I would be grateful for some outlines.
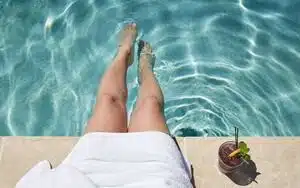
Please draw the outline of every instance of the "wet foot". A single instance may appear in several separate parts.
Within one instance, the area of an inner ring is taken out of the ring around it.
[[[131,23],[124,27],[124,28],[121,32],[120,36],[119,53],[122,54],[127,54],[131,56],[129,56],[128,65],[131,65],[133,61],[133,46],[137,36],[137,30],[136,25],[135,23]]]
[[[139,75],[138,80],[140,84],[141,84],[143,76],[148,72],[150,71],[153,72],[153,69],[155,61],[155,57],[153,53],[152,48],[149,43],[148,43],[144,41],[140,41],[139,43],[138,54],[139,58],[138,71],[139,69],[138,77]]]

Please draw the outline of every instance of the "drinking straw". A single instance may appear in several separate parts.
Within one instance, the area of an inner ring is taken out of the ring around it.
[[[235,127],[235,140],[236,150],[238,147],[238,129],[239,128]]]

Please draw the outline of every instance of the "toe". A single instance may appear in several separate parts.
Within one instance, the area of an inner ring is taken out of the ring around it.
[[[131,23],[130,25],[132,28],[133,29],[137,28],[136,27],[136,23]]]
[[[149,43],[145,41],[143,41],[143,52],[150,53],[152,52],[152,49]]]
[[[152,52],[152,48],[149,43],[146,42],[146,51],[148,52]]]
[[[132,31],[131,32],[136,30],[136,24],[135,23],[131,23],[127,25],[125,29],[126,30]]]
[[[131,23],[131,24],[126,25],[123,30],[123,34],[125,34],[125,35],[129,32],[134,32],[136,29],[136,24],[135,23]]]

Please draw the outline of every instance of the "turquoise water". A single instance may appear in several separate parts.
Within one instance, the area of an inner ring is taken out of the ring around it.
[[[242,135],[281,136],[300,135],[300,1],[290,0],[220,0],[216,1],[204,0],[159,0],[124,1],[120,0],[84,0],[80,1],[54,0],[50,1],[40,0],[9,0],[0,2],[0,135],[80,135],[95,103],[95,98],[98,82],[115,53],[117,44],[117,35],[124,22],[135,20],[140,28],[140,36],[153,45],[157,58],[155,72],[164,92],[166,101],[165,110],[168,125],[172,134],[190,136],[221,136],[232,135],[234,126],[239,127]],[[128,108],[131,113],[136,97],[137,90],[136,63],[129,71],[128,81],[129,95]],[[51,18],[55,21],[50,32],[45,29],[45,22]]]

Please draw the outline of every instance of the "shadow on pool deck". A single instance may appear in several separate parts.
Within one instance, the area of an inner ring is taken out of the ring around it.
[[[256,181],[256,177],[262,173],[258,172],[257,173],[257,168],[255,162],[251,160],[247,163],[249,164],[245,163],[244,164],[239,170],[232,173],[229,173],[225,175],[230,178],[232,181],[238,185],[244,185],[242,186],[248,185],[254,181],[254,182],[259,183]]]
[[[194,188],[196,188],[194,176],[194,170],[192,165],[191,167],[191,173],[192,175],[191,180],[190,180]],[[178,141],[177,143],[176,137],[172,137],[177,146],[181,153],[184,158],[182,151],[179,146]]]

